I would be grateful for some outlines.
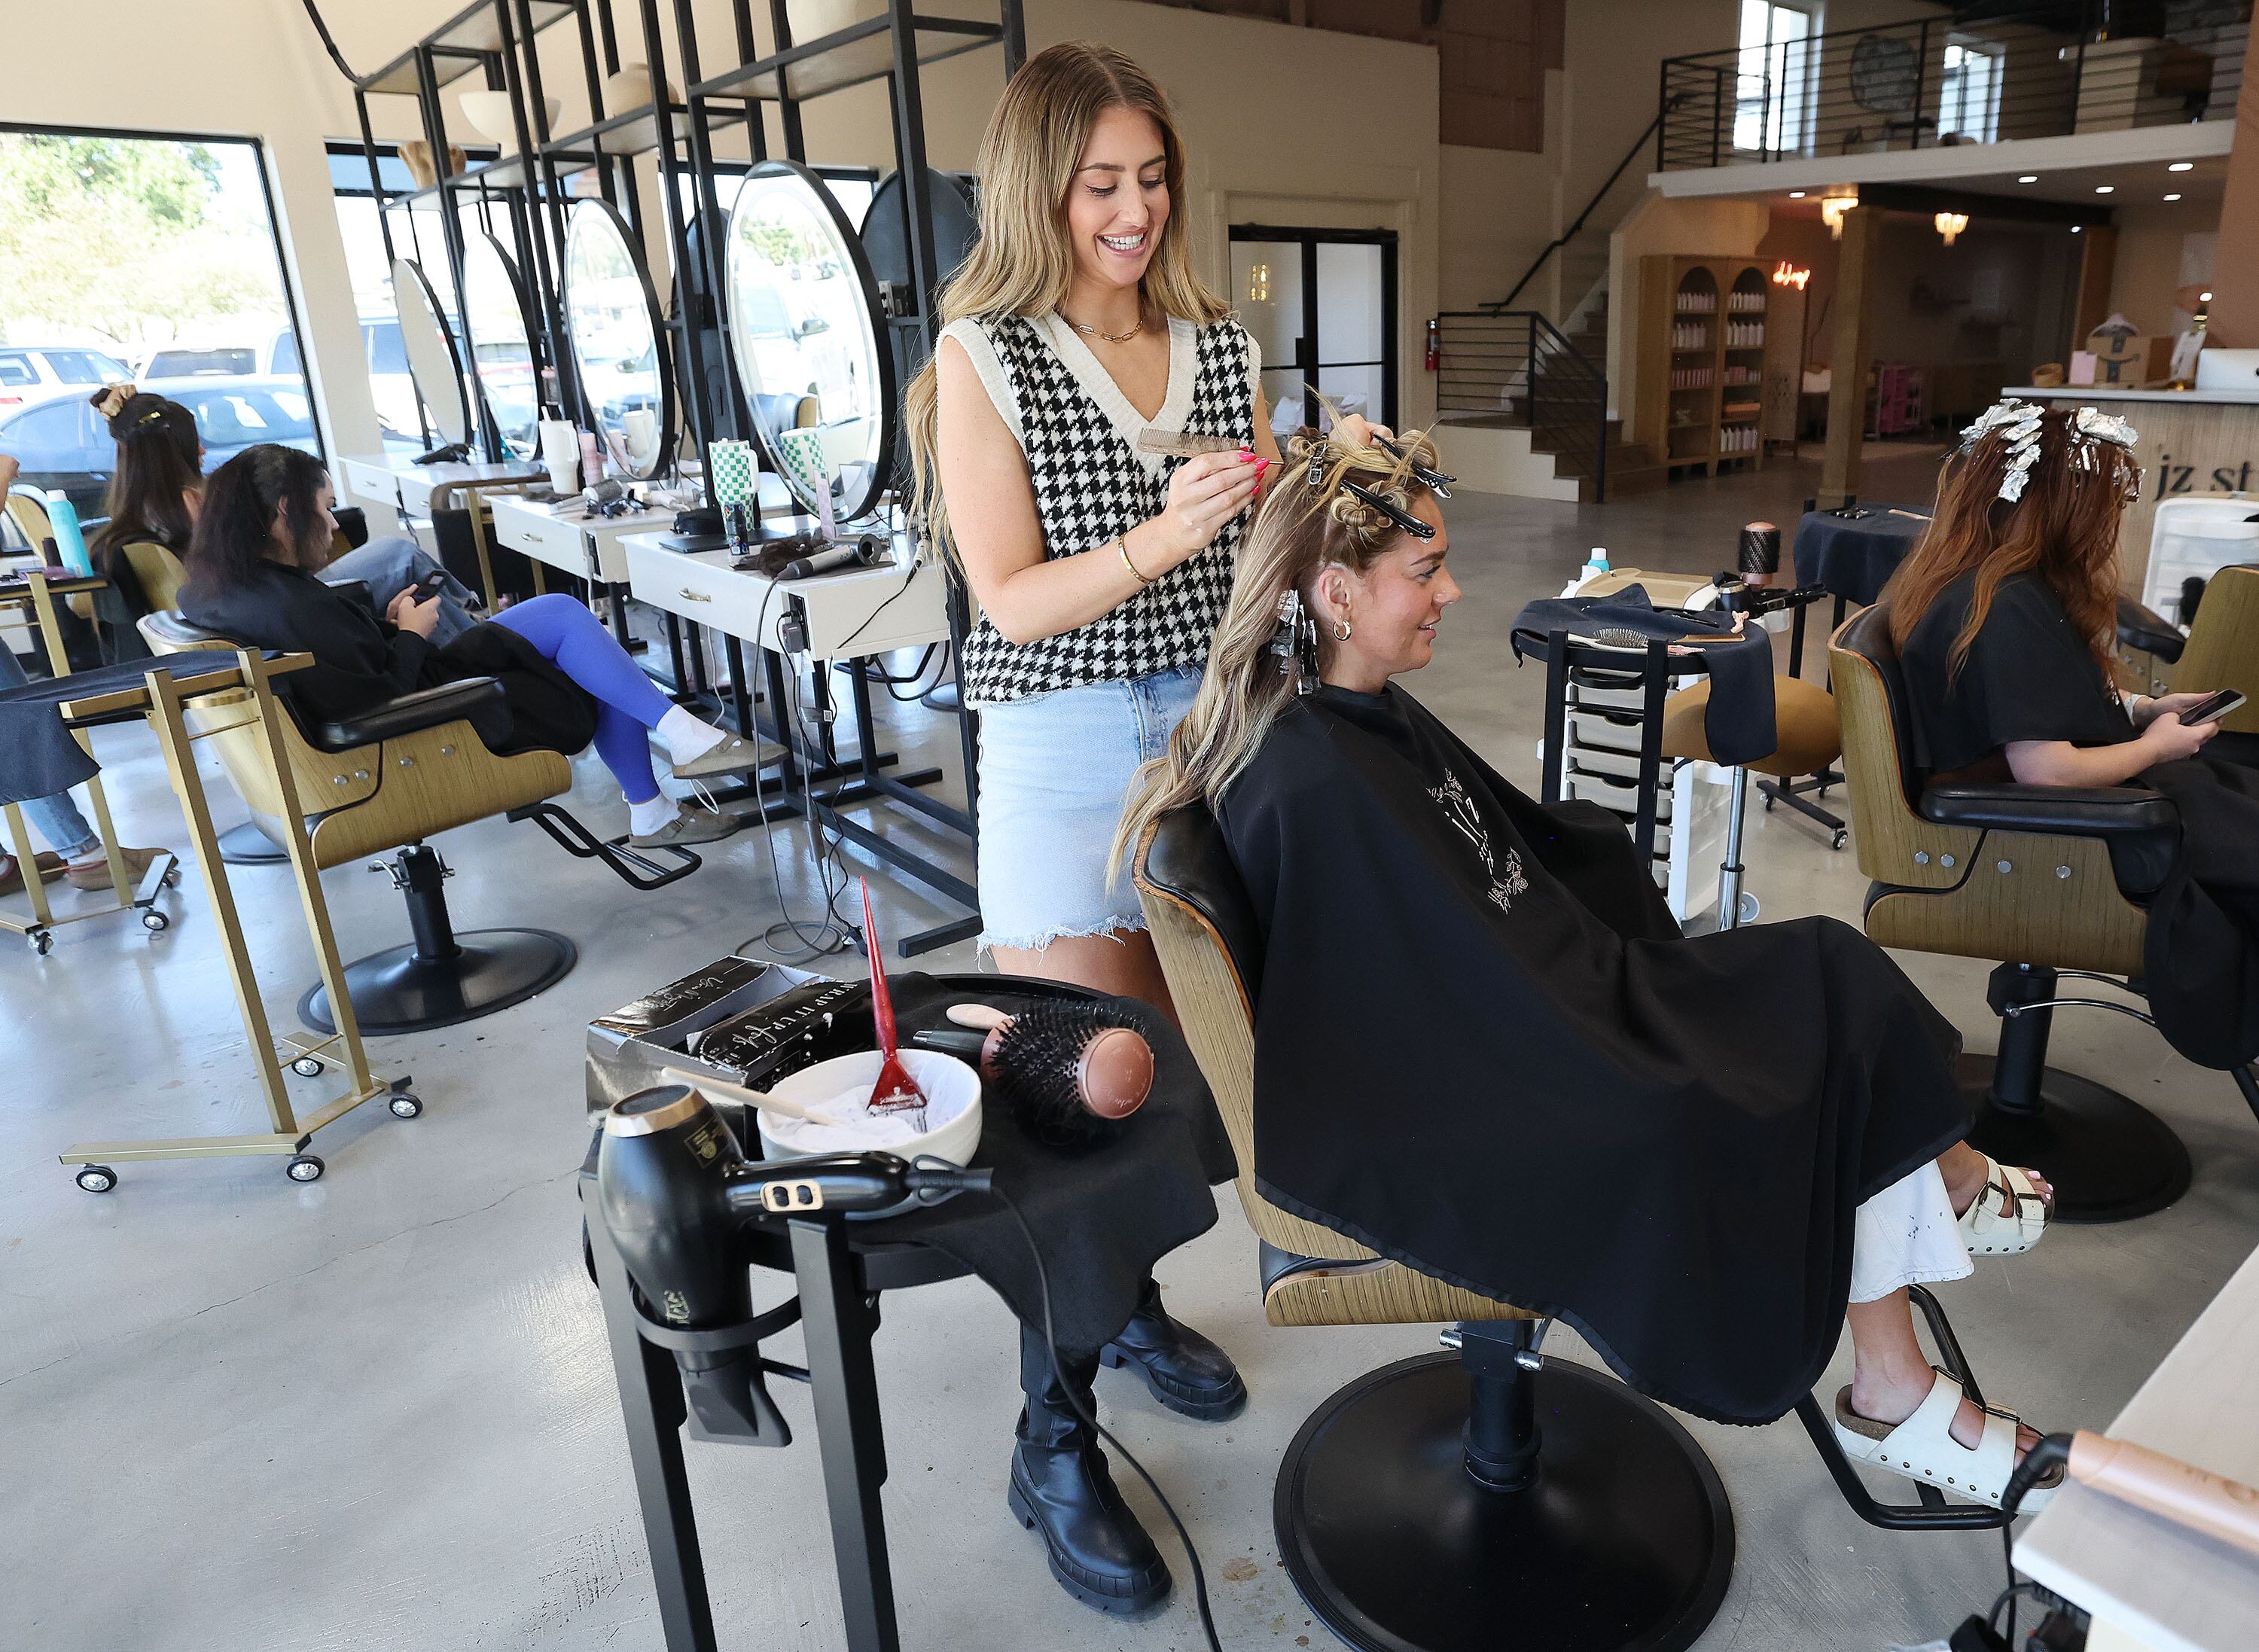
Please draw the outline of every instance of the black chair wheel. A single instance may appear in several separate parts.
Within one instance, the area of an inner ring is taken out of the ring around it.
[[[1845,847],[1848,838],[1847,830],[1839,828],[1832,834],[1831,847],[1836,851],[1840,851]]]
[[[310,1056],[305,1056],[296,1059],[290,1064],[292,1072],[299,1076],[309,1079],[317,1077],[325,1071],[324,1064],[318,1058]]]
[[[163,931],[169,927],[169,917],[164,912],[153,908],[143,910],[141,920],[143,926],[153,934]]]
[[[307,1183],[317,1181],[323,1176],[325,1167],[323,1160],[315,1155],[303,1154],[291,1157],[286,1168],[288,1176],[296,1182]]]
[[[396,1116],[403,1119],[412,1119],[420,1115],[424,1109],[424,1105],[418,1097],[408,1093],[400,1093],[392,1096],[388,1103],[389,1110]]]
[[[52,933],[44,929],[35,929],[27,934],[27,942],[36,955],[44,957],[51,951],[53,943]]]
[[[1764,812],[1769,814],[1772,812],[1777,800],[1771,794],[1766,794],[1763,807]]]
[[[77,1185],[85,1191],[95,1193],[104,1193],[113,1190],[118,1179],[116,1172],[109,1165],[89,1164],[80,1169],[75,1178]]]

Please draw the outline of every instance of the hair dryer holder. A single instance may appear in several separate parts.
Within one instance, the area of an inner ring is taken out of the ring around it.
[[[631,1295],[641,1339],[674,1354],[681,1375],[692,1438],[702,1441],[782,1449],[792,1442],[792,1430],[768,1391],[765,1379],[772,1375],[809,1384],[807,1369],[760,1356],[759,1342],[801,1321],[803,1310],[797,1296],[747,1321],[724,1327],[696,1330],[668,1324],[654,1317],[638,1291]]]

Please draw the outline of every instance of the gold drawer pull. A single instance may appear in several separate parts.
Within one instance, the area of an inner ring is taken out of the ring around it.
[[[709,602],[713,600],[710,595],[696,592],[683,587],[680,591],[680,595],[688,600],[702,602]]]

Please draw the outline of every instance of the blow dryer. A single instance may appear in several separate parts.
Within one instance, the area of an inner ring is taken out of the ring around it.
[[[757,1217],[883,1210],[913,1199],[930,1203],[963,1192],[990,1192],[991,1171],[909,1163],[889,1152],[837,1153],[774,1162],[748,1162],[728,1127],[698,1091],[681,1084],[642,1090],[615,1105],[604,1115],[596,1178],[600,1215],[654,1321],[673,1332],[725,1332],[755,1320],[748,1266],[738,1240],[745,1225]],[[687,1347],[670,1338],[694,1413],[707,1434],[765,1444],[784,1444],[789,1437],[760,1383],[762,1366],[754,1338],[713,1338],[709,1346]]]

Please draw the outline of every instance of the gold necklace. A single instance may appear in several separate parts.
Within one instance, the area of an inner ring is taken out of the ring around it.
[[[1143,318],[1127,332],[1118,335],[1107,333],[1096,328],[1078,324],[1065,317],[1063,312],[1058,312],[1072,330],[1084,335],[1096,338],[1110,344],[1119,345],[1127,343],[1137,337],[1143,331]]]

